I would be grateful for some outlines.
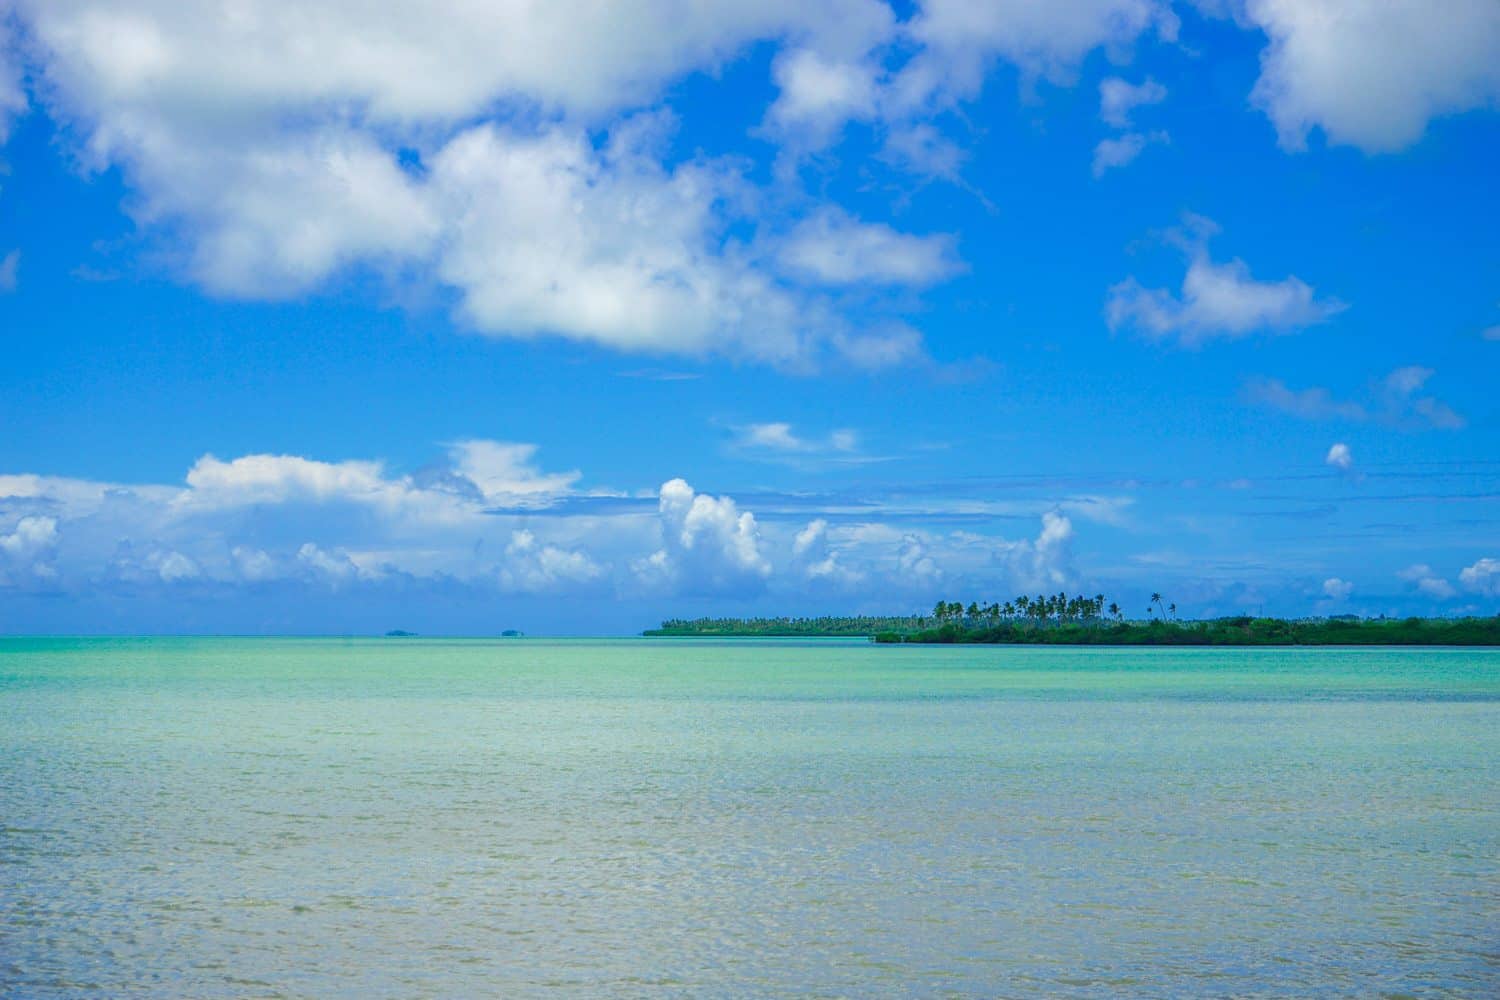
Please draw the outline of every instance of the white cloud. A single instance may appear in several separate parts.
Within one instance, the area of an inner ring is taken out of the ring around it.
[[[1308,420],[1340,420],[1352,422],[1378,422],[1406,429],[1459,429],[1467,425],[1465,418],[1450,406],[1431,395],[1418,395],[1435,371],[1421,366],[1406,366],[1392,371],[1371,386],[1366,401],[1338,400],[1324,387],[1293,390],[1277,379],[1252,379],[1246,383],[1246,395],[1252,402]],[[1328,461],[1333,464],[1331,451]]]
[[[957,143],[945,136],[935,126],[922,122],[897,123],[889,129],[881,154],[883,160],[911,173],[939,178],[962,185],[959,172],[968,155]]]
[[[380,462],[364,461],[323,462],[298,456],[262,454],[243,456],[226,462],[208,454],[198,460],[185,477],[189,488],[173,497],[170,505],[184,515],[267,504],[351,504],[374,509],[385,516],[451,523],[480,512],[487,505],[525,508],[544,506],[571,492],[580,475],[577,471],[551,473],[540,470],[535,463],[536,445],[473,439],[452,443],[448,448],[449,463],[445,468],[419,476],[389,476]]]
[[[759,273],[743,250],[719,245],[722,203],[737,196],[738,179],[711,165],[689,163],[669,172],[636,144],[649,138],[642,131],[623,134],[601,155],[582,134],[554,130],[532,138],[485,126],[459,136],[433,160],[433,183],[453,233],[436,267],[440,279],[461,291],[460,314],[480,331],[525,336],[551,332],[631,351],[703,353],[715,348],[760,360],[790,362],[807,355],[806,321],[800,300]]]
[[[1419,140],[1431,118],[1475,108],[1494,106],[1500,95],[1500,6],[1490,0],[1447,0],[1439,5],[1413,0],[1245,0],[1243,14],[1265,31],[1270,40],[1251,100],[1269,115],[1285,148],[1303,149],[1310,129],[1322,128],[1331,143],[1352,144],[1372,153],[1399,150]]]
[[[0,146],[4,145],[9,137],[12,120],[27,109],[27,99],[22,83],[22,76],[19,58],[4,8],[0,8]]]
[[[1132,127],[1131,114],[1137,107],[1159,103],[1167,98],[1167,90],[1164,86],[1149,78],[1139,84],[1132,84],[1119,77],[1109,77],[1100,82],[1100,117],[1107,125],[1124,130]]]
[[[188,472],[186,480],[192,491],[182,499],[195,505],[226,506],[287,502],[293,500],[327,501],[332,499],[375,500],[388,497],[402,489],[400,485],[385,478],[381,463],[361,461],[331,463],[306,459],[298,456],[260,454],[240,457],[226,462],[209,455],[201,457]]]
[[[1063,508],[1111,523],[1093,497],[1059,500],[1054,511],[1032,501],[994,503],[944,499],[907,502],[830,500],[822,505],[768,497],[746,507],[729,497],[699,493],[682,480],[668,481],[651,497],[583,488],[577,472],[547,472],[529,446],[467,441],[447,447],[440,461],[407,476],[374,461],[327,462],[295,455],[200,459],[181,485],[123,485],[35,476],[0,476],[0,552],[0,586],[26,593],[64,593],[82,601],[104,592],[125,600],[156,600],[166,588],[187,587],[198,596],[273,602],[340,599],[356,593],[404,602],[444,595],[615,595],[627,602],[685,597],[730,600],[770,594],[794,607],[811,596],[855,595],[878,606],[934,597],[939,586],[975,593],[1035,586],[1051,590],[1074,577],[1069,550],[1074,528]],[[1013,542],[994,534],[934,529],[950,513],[991,518],[1044,513],[1038,537]],[[829,447],[856,445],[829,435]]]
[[[1189,264],[1178,296],[1165,289],[1146,289],[1132,276],[1110,288],[1105,311],[1111,329],[1133,328],[1152,341],[1175,340],[1180,346],[1193,347],[1215,339],[1237,339],[1257,332],[1288,333],[1325,322],[1346,307],[1336,299],[1317,297],[1312,287],[1294,275],[1278,281],[1255,280],[1245,262],[1237,258],[1222,264],[1213,262],[1208,253],[1207,241],[1219,228],[1210,220],[1189,214],[1184,228],[1168,233],[1168,239],[1183,249]]]
[[[28,516],[20,519],[11,532],[0,536],[0,549],[8,558],[15,559],[27,558],[48,547],[55,541],[57,534],[57,522],[55,518],[38,516]]]
[[[178,552],[171,551],[161,554],[156,563],[156,570],[163,581],[170,583],[193,578],[199,576],[199,570],[196,564],[188,557]]]
[[[1160,131],[1150,133],[1128,132],[1118,136],[1103,139],[1095,146],[1092,167],[1092,174],[1096,179],[1101,177],[1111,169],[1125,166],[1132,162],[1152,143],[1163,143],[1168,141],[1167,133]]]
[[[897,557],[898,580],[904,586],[920,589],[938,584],[945,576],[922,539],[918,534],[907,534],[902,537]]]
[[[783,0],[762,4],[645,2],[609,12],[583,2],[541,5],[397,2],[376,19],[337,0],[184,9],[166,0],[23,0],[18,9],[35,37],[51,111],[84,138],[83,158],[97,169],[120,165],[133,193],[126,205],[145,229],[174,236],[186,273],[215,293],[274,299],[315,291],[351,269],[372,268],[394,281],[435,281],[455,291],[459,318],[481,333],[508,336],[558,335],[628,351],[726,355],[793,367],[810,367],[825,350],[872,354],[836,305],[775,279],[762,251],[728,238],[731,220],[770,221],[738,163],[697,160],[663,166],[669,129],[663,114],[615,117],[652,102],[667,84],[686,73],[715,67],[759,39],[785,44],[783,98],[774,114],[789,127],[859,112],[868,101],[849,72],[892,31],[889,7],[875,0],[810,5]],[[851,223],[844,230],[897,262],[866,256],[869,281],[926,282],[952,270],[936,238],[906,238],[892,229]]]
[[[1067,586],[1073,582],[1074,574],[1071,567],[1071,542],[1074,532],[1070,519],[1056,511],[1046,511],[1042,517],[1042,526],[1036,540],[1006,544],[1000,551],[1000,558],[1008,570],[1012,586],[1024,591],[1043,590]]]
[[[1357,403],[1336,400],[1328,389],[1321,387],[1293,390],[1277,379],[1253,379],[1247,384],[1246,391],[1250,400],[1277,410],[1308,420],[1338,419],[1361,421],[1369,418],[1365,407]]]
[[[1500,325],[1494,325],[1484,329],[1481,333],[1481,338],[1487,341],[1496,342],[1500,342]]]
[[[500,569],[500,578],[503,589],[528,593],[544,593],[572,590],[597,580],[603,575],[604,570],[585,553],[539,542],[533,532],[524,529],[514,532],[505,550],[505,558]]]
[[[795,148],[817,150],[833,144],[849,120],[868,120],[877,113],[879,66],[869,58],[831,59],[816,51],[801,48],[781,53],[773,63],[772,76],[781,92],[767,113],[764,129],[768,134],[791,142]]]
[[[1027,79],[1045,78],[1057,83],[1070,83],[1083,56],[1102,46],[1121,50],[1153,27],[1165,38],[1175,38],[1177,21],[1167,5],[1150,0],[1062,0],[1044,3],[1033,0],[993,0],[984,4],[967,0],[928,0],[907,27],[907,35],[921,48],[895,78],[889,101],[895,110],[910,112],[940,108],[978,95],[991,64],[1000,57],[1016,65]]]
[[[21,516],[10,532],[0,534],[0,585],[18,582],[20,578],[48,579],[56,574],[51,562],[59,539],[57,518],[40,515]]]
[[[1447,600],[1453,598],[1457,592],[1451,583],[1439,575],[1427,564],[1415,564],[1396,574],[1402,579],[1414,583],[1420,593],[1437,600]]]
[[[724,1],[687,4],[645,1],[618,8],[571,0],[539,5],[519,3],[466,3],[461,0],[395,0],[382,6],[380,18],[338,0],[266,1],[249,6],[202,5],[186,8],[172,0],[21,0],[17,7],[52,54],[48,75],[74,101],[98,114],[125,117],[134,109],[189,118],[197,107],[214,106],[246,118],[266,114],[293,102],[359,111],[377,122],[394,125],[424,121],[453,121],[479,114],[503,96],[523,99],[543,109],[593,118],[653,100],[666,83],[692,70],[715,67],[756,39],[805,38],[836,49],[837,35],[852,22],[876,23],[888,15],[872,0],[811,4],[780,0],[752,5]]]
[[[17,287],[20,252],[17,248],[0,258],[0,294],[11,292]]]
[[[685,480],[675,479],[663,484],[659,492],[659,517],[662,547],[636,564],[637,574],[648,584],[697,593],[729,593],[759,590],[771,572],[771,565],[763,554],[759,530],[753,513],[740,511],[732,498],[697,494]]]
[[[860,582],[866,578],[864,574],[843,564],[840,553],[831,546],[829,535],[829,524],[826,519],[818,518],[810,522],[794,536],[792,548],[792,563],[806,579],[841,586],[849,586]]]
[[[261,549],[249,546],[234,546],[231,550],[231,557],[234,569],[238,577],[248,582],[261,582],[275,579],[281,574],[274,558]]]
[[[1471,565],[1462,569],[1459,574],[1460,583],[1467,590],[1491,597],[1500,597],[1500,560],[1486,557],[1479,559]]]
[[[1434,397],[1417,395],[1435,372],[1430,368],[1413,365],[1395,369],[1383,379],[1380,393],[1385,412],[1390,420],[1410,422],[1441,429],[1460,429],[1466,425],[1466,420],[1449,406]]]
[[[545,473],[538,469],[534,461],[537,445],[473,439],[452,443],[449,451],[454,470],[477,486],[488,503],[527,506],[543,505],[571,491],[582,474],[576,470],[560,473]]]
[[[784,269],[824,285],[881,284],[927,285],[954,275],[962,268],[957,259],[953,237],[943,234],[924,236],[901,233],[883,224],[864,223],[836,208],[824,208],[794,227],[781,247],[779,257]]]
[[[344,550],[327,551],[311,541],[301,545],[296,554],[296,558],[303,568],[313,576],[336,584],[355,579],[362,575],[359,567]]]
[[[824,438],[809,438],[797,434],[790,423],[783,422],[752,423],[736,429],[736,443],[739,447],[785,453],[802,454],[825,452],[852,452],[858,448],[858,434],[851,429],[838,429],[831,432]]]
[[[918,331],[902,323],[892,323],[879,326],[871,331],[859,334],[840,332],[834,335],[832,343],[843,359],[858,368],[868,370],[879,370],[924,360],[923,339]]]
[[[1348,471],[1353,468],[1354,461],[1351,449],[1346,443],[1338,442],[1331,446],[1325,458],[1325,463],[1342,471]]]
[[[1325,596],[1335,602],[1341,602],[1347,599],[1353,591],[1354,584],[1336,577],[1332,577],[1323,581],[1322,591]]]

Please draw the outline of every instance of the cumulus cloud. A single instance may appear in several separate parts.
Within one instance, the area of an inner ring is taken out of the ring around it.
[[[1460,429],[1467,425],[1465,418],[1451,407],[1434,396],[1422,394],[1422,390],[1435,371],[1422,366],[1403,366],[1392,371],[1371,386],[1364,401],[1338,400],[1324,387],[1293,390],[1280,380],[1259,378],[1246,382],[1246,395],[1253,402],[1306,420],[1325,420],[1334,419],[1352,422],[1374,421],[1408,429]]]
[[[543,505],[571,491],[582,474],[576,470],[558,473],[547,473],[540,470],[534,462],[538,447],[532,444],[470,439],[453,443],[449,449],[453,470],[476,485],[487,503],[520,506]]]
[[[543,108],[592,118],[652,100],[666,83],[691,70],[714,67],[753,41],[791,36],[831,44],[848,23],[883,19],[882,5],[866,0],[813,5],[781,0],[750,6],[726,1],[689,4],[642,2],[623,9],[602,9],[584,0],[565,0],[544,5],[400,1],[388,5],[379,19],[337,0],[259,3],[248,9],[201,6],[189,9],[168,0],[20,0],[17,7],[52,54],[47,73],[86,108],[150,108],[160,114],[191,115],[191,108],[162,107],[191,95],[249,117],[297,100],[358,109],[377,122],[450,121],[476,115],[501,96],[519,95]]]
[[[360,568],[345,550],[339,549],[328,551],[312,542],[308,542],[300,546],[296,554],[297,561],[304,571],[314,577],[335,584],[343,583],[357,578],[362,575]]]
[[[226,462],[208,454],[200,458],[188,472],[186,480],[192,490],[182,498],[185,503],[209,506],[234,506],[267,503],[282,503],[294,500],[324,501],[332,499],[369,500],[385,499],[402,490],[401,484],[385,479],[381,463],[364,461],[326,462],[307,459],[299,456],[259,454],[245,456]]]
[[[0,583],[11,582],[23,577],[46,578],[55,575],[49,560],[55,549],[58,539],[58,523],[56,518],[38,515],[20,517],[10,532],[0,534]]]
[[[1321,129],[1331,143],[1351,144],[1371,153],[1403,149],[1421,137],[1432,117],[1493,105],[1500,99],[1500,6],[1489,0],[1450,0],[1438,7],[1416,0],[1316,0],[1244,0],[1243,15],[1265,32],[1271,42],[1261,57],[1261,73],[1251,99],[1268,114],[1285,149],[1302,150],[1311,129]]]
[[[1338,442],[1330,447],[1325,458],[1325,464],[1346,472],[1352,469],[1354,462],[1352,451],[1346,443]]]
[[[169,551],[160,554],[155,563],[155,568],[163,581],[170,583],[193,578],[199,576],[199,570],[196,564],[188,557],[178,552]]]
[[[457,137],[433,162],[434,185],[454,232],[436,268],[440,278],[461,291],[460,314],[479,330],[523,336],[552,332],[631,351],[703,353],[715,348],[768,361],[792,361],[806,354],[806,326],[795,320],[802,306],[798,299],[768,279],[740,252],[718,245],[722,207],[739,181],[710,165],[688,164],[670,172],[634,144],[646,138],[640,131],[624,135],[602,155],[582,133],[554,130],[534,138],[483,126]]]
[[[1352,593],[1354,588],[1353,584],[1337,577],[1332,577],[1323,581],[1322,592],[1326,597],[1335,602],[1341,602],[1347,599]]]
[[[203,456],[179,485],[128,485],[25,475],[0,476],[0,529],[0,587],[85,595],[105,591],[126,597],[182,588],[195,595],[230,594],[237,587],[264,598],[311,589],[320,595],[448,593],[450,588],[504,595],[612,594],[633,599],[701,596],[731,601],[770,593],[795,602],[811,594],[851,594],[868,584],[885,600],[930,599],[938,587],[1053,589],[1071,579],[1072,522],[1058,509],[1045,513],[1037,537],[1018,541],[962,530],[942,532],[920,523],[928,514],[940,521],[947,504],[889,507],[890,524],[876,506],[833,499],[824,507],[768,500],[767,520],[730,497],[700,493],[679,478],[661,485],[653,502],[611,491],[605,505],[588,502],[604,494],[580,487],[578,472],[549,472],[529,445],[469,439],[449,446],[440,461],[411,474],[397,474],[378,461],[326,461],[294,455]],[[957,509],[993,514],[1037,509],[1034,504],[989,506],[960,503]],[[788,426],[760,432],[776,443],[806,441]],[[829,436],[828,445],[854,448],[854,441]],[[1074,506],[1099,521],[1092,502]]]
[[[944,574],[921,536],[911,533],[903,536],[897,556],[897,567],[900,581],[919,590],[939,583],[943,578]]]
[[[411,475],[393,475],[378,461],[327,462],[293,455],[250,455],[227,460],[205,455],[191,467],[182,486],[132,486],[39,476],[0,476],[0,509],[25,512],[14,530],[0,534],[0,557],[13,584],[20,566],[54,564],[64,584],[85,589],[100,579],[141,586],[153,583],[263,584],[297,579],[335,583],[378,579],[392,573],[427,579],[500,580],[509,591],[551,587],[556,581],[593,579],[597,566],[570,541],[589,520],[555,519],[548,534],[518,536],[518,519],[577,494],[578,472],[550,472],[538,467],[534,445],[468,439],[449,446],[445,462]],[[612,547],[634,536],[627,516],[618,529],[599,534]]]
[[[836,59],[810,49],[798,48],[778,55],[771,72],[780,94],[767,112],[764,130],[770,135],[792,143],[797,150],[818,150],[832,144],[850,120],[869,120],[877,114],[880,66],[871,58]]]
[[[253,546],[237,545],[232,547],[230,554],[233,570],[240,580],[252,583],[273,580],[282,575],[275,559],[265,551]]]
[[[659,490],[658,510],[662,547],[636,564],[636,572],[645,584],[694,593],[733,593],[760,590],[772,568],[762,551],[760,532],[753,514],[739,509],[732,498],[698,494],[682,478],[665,482]]]
[[[1164,86],[1149,78],[1139,84],[1132,84],[1120,77],[1109,77],[1100,82],[1100,117],[1106,124],[1119,129],[1129,129],[1132,125],[1131,114],[1137,107],[1159,103],[1167,98],[1167,90]]]
[[[1100,117],[1109,126],[1121,130],[1121,134],[1101,140],[1095,147],[1092,168],[1093,176],[1098,179],[1111,169],[1125,166],[1134,161],[1150,144],[1170,142],[1168,133],[1161,129],[1147,132],[1133,130],[1132,113],[1138,107],[1158,103],[1165,99],[1167,92],[1165,87],[1149,78],[1139,84],[1132,84],[1119,77],[1108,77],[1100,83]]]
[[[1012,543],[1002,547],[999,557],[1008,570],[1012,586],[1023,591],[1042,590],[1068,586],[1075,579],[1071,564],[1071,541],[1075,532],[1069,517],[1055,511],[1043,513],[1041,530],[1035,540]]]
[[[777,226],[736,160],[664,163],[671,122],[665,114],[633,114],[682,74],[715,68],[753,42],[769,40],[788,47],[776,64],[785,88],[771,121],[803,131],[860,111],[858,60],[892,31],[891,10],[878,0],[837,0],[831,5],[644,2],[612,13],[582,3],[540,6],[399,3],[373,19],[336,0],[256,4],[253,10],[100,0],[20,1],[18,11],[36,40],[47,101],[81,140],[81,159],[98,169],[119,166],[133,192],[126,206],[147,231],[172,234],[187,275],[219,294],[263,298],[303,295],[354,269],[372,269],[392,280],[435,281],[454,292],[458,317],[480,333],[507,336],[555,335],[629,351],[727,355],[804,369],[846,346],[863,360],[875,356],[839,305],[778,278],[765,250],[732,240],[731,224],[751,217],[773,235]],[[925,283],[952,271],[943,242],[845,220],[841,231],[871,247],[858,262],[873,283]],[[798,272],[812,285],[855,281],[845,260],[841,270]]]
[[[502,587],[507,590],[529,593],[545,593],[576,589],[599,579],[604,570],[584,552],[539,542],[533,532],[523,529],[513,533],[499,571]]]
[[[792,548],[792,561],[795,568],[808,580],[846,586],[856,584],[865,579],[865,574],[844,564],[841,560],[841,554],[832,546],[829,535],[829,522],[821,517],[810,522],[794,536]]]
[[[789,234],[778,255],[784,269],[824,285],[849,285],[859,283],[926,285],[951,276],[961,270],[951,235],[916,236],[899,232],[883,224],[863,223],[837,208],[825,208],[797,225]]]
[[[1110,288],[1106,304],[1106,317],[1112,330],[1131,328],[1153,342],[1173,340],[1180,346],[1195,347],[1216,339],[1238,339],[1257,332],[1288,333],[1323,323],[1347,307],[1334,298],[1319,298],[1312,287],[1294,275],[1274,282],[1255,279],[1246,263],[1238,258],[1220,264],[1211,260],[1206,243],[1219,229],[1211,220],[1189,214],[1183,227],[1169,232],[1166,239],[1182,249],[1189,263],[1178,295],[1166,289],[1148,289],[1132,276]]]
[[[1457,592],[1451,583],[1433,570],[1428,564],[1415,564],[1397,573],[1398,577],[1414,584],[1420,593],[1437,600],[1448,600],[1456,596]]]
[[[1029,0],[998,0],[988,3],[974,3],[969,0],[927,0],[907,27],[907,34],[921,48],[893,80],[890,102],[897,110],[938,109],[978,95],[991,64],[1001,58],[1017,66],[1028,80],[1045,79],[1058,83],[1071,83],[1081,58],[1099,46],[1122,49],[1153,28],[1165,39],[1175,39],[1178,23],[1167,4],[1150,0],[1070,0],[1060,3],[1036,3]]]
[[[1486,557],[1478,559],[1475,563],[1462,569],[1459,574],[1460,583],[1467,590],[1489,597],[1500,597],[1500,560]]]

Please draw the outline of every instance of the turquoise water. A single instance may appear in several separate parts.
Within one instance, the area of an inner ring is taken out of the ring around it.
[[[1500,650],[1162,650],[894,647],[832,641],[0,640],[0,996],[874,996],[1496,996],[1500,985]]]

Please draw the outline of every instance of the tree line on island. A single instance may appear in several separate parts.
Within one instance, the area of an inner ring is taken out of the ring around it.
[[[1019,596],[1007,602],[982,604],[972,601],[966,606],[959,602],[938,601],[931,617],[938,625],[958,624],[968,628],[997,625],[1003,622],[1027,622],[1041,625],[1071,623],[1095,623],[1107,620],[1124,622],[1124,612],[1117,603],[1111,602],[1106,607],[1104,595],[1070,597],[1063,591],[1055,595]],[[1146,611],[1148,619],[1156,615],[1176,617],[1176,603],[1164,604],[1160,592],[1153,592]]]
[[[1500,616],[1459,618],[1362,618],[1351,615],[1289,619],[1240,615],[1198,620],[1179,619],[1175,602],[1166,602],[1160,593],[1152,593],[1143,618],[1127,618],[1121,606],[1099,594],[1070,596],[1063,592],[1053,595],[1020,596],[1004,602],[938,601],[929,615],[668,619],[646,636],[753,637],[864,637],[880,643],[952,644],[957,643],[1089,645],[1500,645]]]

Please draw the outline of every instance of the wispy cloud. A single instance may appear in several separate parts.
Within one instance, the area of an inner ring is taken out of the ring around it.
[[[736,443],[741,447],[786,453],[845,452],[853,451],[858,446],[858,436],[854,431],[846,429],[834,430],[821,440],[797,435],[790,423],[782,422],[751,423],[737,429]]]
[[[10,252],[0,259],[0,294],[11,292],[16,289],[18,281],[18,272],[21,254],[18,249]]]
[[[1450,406],[1433,396],[1422,394],[1422,390],[1435,373],[1433,369],[1414,365],[1397,368],[1373,384],[1362,401],[1339,400],[1325,387],[1291,389],[1282,380],[1259,378],[1249,380],[1245,387],[1245,395],[1253,403],[1307,420],[1341,420],[1349,422],[1377,422],[1410,429],[1435,429],[1456,430],[1466,426],[1466,419]]]

